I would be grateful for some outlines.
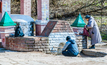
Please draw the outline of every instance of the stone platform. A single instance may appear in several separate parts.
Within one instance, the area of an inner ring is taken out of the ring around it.
[[[107,49],[83,49],[82,51],[85,55],[98,57],[103,57],[107,55]]]
[[[40,36],[34,36],[30,37],[32,36],[26,37],[6,37],[6,49],[10,50],[21,51],[38,51],[47,53],[54,52],[54,50],[56,55],[56,51],[58,54],[58,48],[60,53],[61,52],[64,45],[66,42],[66,37],[68,36],[72,37],[70,38],[74,40],[77,42],[78,48],[81,53],[82,49],[86,49],[87,47],[87,37],[85,36],[79,35],[75,35],[74,32],[67,21],[63,21],[59,20],[57,21],[49,21],[45,28]],[[59,48],[60,46],[58,45],[62,44],[63,46],[61,46],[60,50]]]
[[[44,52],[48,54],[49,53],[51,53],[51,50],[49,42],[49,38],[47,37],[6,37],[6,49],[11,50],[17,51],[21,51],[24,52],[22,51],[26,52],[35,51]],[[85,45],[86,43],[84,39],[85,37],[80,36],[76,36],[76,40],[78,47],[79,51],[81,52],[84,47],[84,43]],[[55,48],[58,49],[58,47]]]
[[[40,52],[45,51],[47,51],[45,52],[49,51],[48,45],[49,47],[48,38],[46,37],[6,37],[6,49],[11,50],[18,51],[22,51],[26,52],[31,51],[42,51]]]

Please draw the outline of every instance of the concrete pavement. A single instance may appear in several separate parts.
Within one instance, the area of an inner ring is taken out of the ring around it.
[[[0,65],[107,65],[107,57],[93,57],[85,56],[80,54],[80,55],[77,56],[79,57],[66,57],[61,55],[57,55],[47,54],[39,52],[17,52],[6,50],[1,49],[0,52],[1,50],[0,55]]]

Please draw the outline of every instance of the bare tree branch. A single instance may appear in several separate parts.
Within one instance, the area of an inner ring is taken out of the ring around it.
[[[95,5],[101,2],[102,0],[96,3],[94,3],[96,0],[93,1],[92,3],[86,6],[83,6],[83,7],[79,8],[73,12],[78,12],[80,10],[87,7],[92,6],[92,5]],[[94,3],[94,4],[93,4]]]
[[[86,13],[96,12],[107,8],[107,6],[104,7],[100,9],[93,10]]]

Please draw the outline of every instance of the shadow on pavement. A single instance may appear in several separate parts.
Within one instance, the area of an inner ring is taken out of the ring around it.
[[[107,55],[101,56],[92,56],[86,55],[81,52],[78,56],[79,57],[89,57],[94,58],[103,57],[107,56]]]
[[[11,52],[18,52],[16,51],[6,50],[5,48],[0,48],[0,53]]]

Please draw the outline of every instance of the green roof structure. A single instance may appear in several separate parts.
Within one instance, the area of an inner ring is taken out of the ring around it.
[[[80,13],[74,22],[71,26],[74,27],[84,27],[86,25],[81,15]]]
[[[17,24],[15,23],[14,22],[10,17],[6,11],[0,23],[0,26],[15,26]]]

